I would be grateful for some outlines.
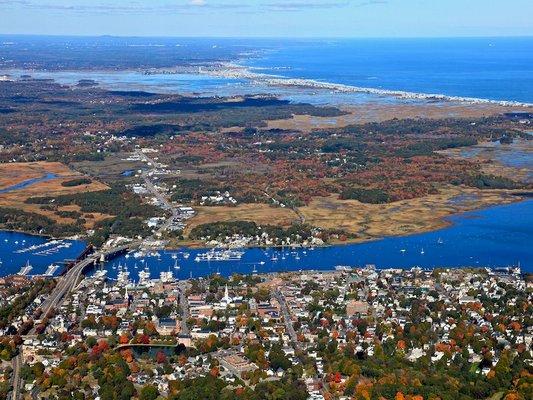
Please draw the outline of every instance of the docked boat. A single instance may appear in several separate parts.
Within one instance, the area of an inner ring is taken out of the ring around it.
[[[337,266],[335,266],[335,270],[338,271],[342,271],[347,272],[352,270],[352,267],[339,265]]]
[[[144,286],[145,286],[149,283],[150,279],[150,271],[147,266],[141,271],[139,273],[139,285]]]
[[[233,250],[210,250],[209,252],[203,253],[198,254],[195,258],[195,262],[205,262],[205,261],[209,262],[214,261],[237,261],[241,259],[245,252]]]

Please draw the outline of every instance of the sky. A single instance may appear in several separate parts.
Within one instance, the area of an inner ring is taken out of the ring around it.
[[[153,36],[259,37],[444,37],[467,36],[533,36],[533,1],[529,0],[132,0],[0,0],[0,33],[7,34],[86,35]]]

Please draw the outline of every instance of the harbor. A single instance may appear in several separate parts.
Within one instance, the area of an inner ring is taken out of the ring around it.
[[[217,274],[229,276],[235,273],[247,274],[307,270],[333,270],[339,266],[353,267],[373,264],[380,268],[408,268],[419,266],[424,268],[447,267],[476,267],[481,266],[500,267],[521,264],[524,272],[532,271],[533,251],[530,247],[533,222],[533,199],[507,205],[497,206],[450,217],[451,226],[441,230],[400,237],[389,237],[359,244],[349,244],[319,247],[295,248],[199,249],[198,248],[164,249],[144,251],[136,250],[124,253],[102,265],[110,278],[118,279],[119,267],[129,273],[129,279],[138,282],[143,271],[148,271],[153,277],[170,270],[178,280]],[[32,275],[57,275],[61,270],[51,268],[52,264],[59,265],[67,259],[76,259],[86,247],[83,241],[61,241],[11,232],[0,232],[0,274],[4,276],[23,272],[20,268],[28,263],[34,268],[24,273]],[[58,252],[49,252],[47,256],[38,255],[47,249],[59,248]]]
[[[18,273],[18,275],[25,276],[29,274],[32,271],[33,267],[27,262],[25,266],[22,267]]]
[[[73,240],[50,238],[10,231],[0,231],[0,276],[4,276],[21,273],[24,266],[28,264],[32,266],[31,271],[26,271],[26,274],[33,275],[44,275],[49,276],[56,275],[61,272],[61,268],[67,260],[74,260],[81,254],[86,247],[86,243],[82,240]]]
[[[166,271],[172,271],[175,278],[184,279],[214,275],[230,276],[235,273],[245,274],[281,272],[305,270],[331,270],[366,266],[372,264],[379,268],[410,268],[418,266],[424,268],[450,267],[454,268],[487,266],[494,267],[506,267],[520,264],[524,272],[532,271],[533,253],[528,244],[531,239],[533,220],[533,199],[522,202],[489,208],[452,217],[450,227],[436,231],[401,237],[389,237],[365,243],[318,247],[222,249],[198,249],[188,248],[142,252],[138,251],[123,255],[105,264],[109,277],[116,278],[120,267],[128,271],[130,280],[136,283],[147,270],[153,278]]]

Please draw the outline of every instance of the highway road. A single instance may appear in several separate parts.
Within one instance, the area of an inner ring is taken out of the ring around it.
[[[99,262],[102,256],[105,258],[118,252],[138,247],[139,242],[133,242],[126,245],[111,248],[93,253],[77,263],[62,276],[58,278],[57,284],[45,301],[43,303],[41,307],[42,311],[42,318],[46,317],[50,311],[60,306],[66,295],[74,289],[82,274],[86,268]],[[30,333],[31,334],[35,334],[35,326]]]
[[[42,318],[44,318],[53,310],[61,306],[63,300],[75,287],[85,269],[90,266],[99,262],[102,256],[106,257],[119,251],[128,249],[132,249],[140,246],[141,242],[134,242],[124,246],[111,248],[96,252],[90,255],[76,264],[62,276],[58,278],[57,284],[50,294],[41,306],[42,311]],[[178,209],[157,189],[151,180],[148,172],[143,170],[142,177],[147,189],[155,196],[165,209],[169,210],[172,214],[156,232],[156,234],[165,231],[180,217]],[[13,359],[13,385],[12,400],[18,400],[20,393],[20,375],[21,359],[20,355]],[[189,330],[186,324],[189,313],[187,301],[185,294],[187,287],[185,283],[183,288],[180,288],[180,297],[182,313],[182,333],[189,334]],[[152,167],[153,172],[158,164],[143,153],[137,150],[137,154],[147,163]],[[29,333],[29,335],[35,335],[35,325]]]
[[[61,306],[63,300],[75,287],[85,269],[90,266],[99,262],[102,256],[106,257],[119,251],[138,247],[142,243],[136,242],[120,247],[110,248],[90,255],[77,263],[68,271],[62,276],[58,278],[57,284],[50,294],[41,306],[42,311],[42,318],[44,318],[53,310]],[[156,234],[165,231],[180,217],[178,209],[157,189],[150,178],[148,171],[143,171],[142,176],[147,189],[155,196],[165,209],[169,210],[172,214],[156,232]],[[188,285],[185,283],[180,289],[180,303],[182,311],[182,321],[181,332],[184,334],[189,334],[189,330],[186,323],[189,313],[187,300],[185,294]],[[18,400],[20,393],[20,377],[21,357],[17,356],[13,361],[13,388],[12,399]],[[150,166],[152,171],[155,171],[157,163],[142,152],[138,151],[136,153]],[[34,326],[28,335],[35,335],[35,328]]]
[[[80,278],[84,270],[89,266],[98,263],[102,255],[106,257],[119,251],[139,247],[140,242],[133,242],[127,245],[103,250],[90,255],[86,258],[75,265],[61,277],[60,277],[56,286],[41,307],[43,311],[43,319],[52,310],[60,306],[62,299],[73,290]],[[166,208],[172,212],[172,216],[159,228],[158,233],[166,230],[179,216],[177,208],[157,189],[151,180],[148,173],[144,171],[142,176],[147,188]],[[139,151],[136,153],[155,170],[158,164],[143,153]],[[33,328],[30,334],[35,334],[35,328]]]

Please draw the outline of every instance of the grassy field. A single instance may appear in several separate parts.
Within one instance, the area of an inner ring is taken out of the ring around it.
[[[297,215],[291,210],[286,208],[272,207],[266,204],[244,204],[236,207],[218,206],[206,206],[194,207],[199,214],[191,219],[188,224],[185,234],[187,235],[196,226],[212,222],[221,221],[252,221],[261,224],[267,225],[290,226],[293,222],[297,221]]]
[[[450,186],[442,189],[440,194],[432,195],[417,199],[401,201],[388,204],[366,204],[353,200],[340,200],[337,195],[314,198],[308,206],[298,208],[308,224],[326,229],[340,229],[356,235],[355,242],[366,241],[386,236],[398,236],[439,229],[449,225],[445,218],[451,215],[492,205],[510,203],[519,199],[508,191],[500,190],[481,190]],[[195,208],[197,216],[190,220],[185,233],[186,237],[195,226],[213,222],[243,220],[264,224],[287,226],[298,221],[298,217],[292,210],[285,208],[275,208],[265,204],[245,204],[237,207],[207,206]]]
[[[81,176],[79,174],[71,170],[63,164],[58,162],[30,162],[28,163],[10,163],[0,164],[0,189],[3,189],[30,179],[38,178],[48,173],[53,173],[61,177],[70,178]]]
[[[57,179],[36,183],[24,188],[5,193],[0,194],[0,207],[7,207],[19,209],[28,212],[37,213],[48,217],[61,224],[74,223],[74,219],[62,217],[58,215],[53,211],[41,209],[39,205],[33,204],[26,204],[25,200],[31,197],[49,196],[53,197],[65,194],[69,194],[104,190],[109,187],[99,182],[93,180],[91,183],[68,187],[62,186],[62,183],[77,178],[84,176],[63,164],[55,162],[33,162],[31,163],[16,163],[0,164],[0,189],[8,187],[26,180],[43,176],[47,173],[53,173],[57,175]],[[86,228],[91,229],[95,222],[107,217],[106,215],[92,213],[92,218],[87,218],[88,214],[83,216],[87,219]],[[77,206],[58,207],[58,211],[80,211]]]
[[[485,191],[453,187],[445,187],[438,195],[431,195],[417,199],[400,201],[388,204],[366,204],[353,200],[341,200],[335,195],[322,198],[316,198],[307,206],[299,209],[309,224],[327,229],[342,229],[358,236],[356,241],[363,241],[386,236],[395,236],[439,229],[448,225],[444,218],[453,214],[496,204],[501,204],[516,201],[517,197],[511,195],[505,191]]]
[[[87,161],[77,162],[72,164],[73,168],[86,174],[103,179],[109,179],[111,180],[119,178],[123,178],[122,173],[125,171],[130,170],[137,171],[145,166],[142,162],[136,161],[130,161],[124,160],[132,153],[117,153],[106,157],[104,161]]]
[[[381,122],[396,118],[400,119],[409,118],[429,118],[433,119],[450,118],[479,118],[512,111],[511,107],[487,104],[489,105],[479,104],[473,105],[448,102],[444,103],[418,102],[411,104],[402,103],[390,104],[368,102],[363,104],[340,107],[349,114],[336,117],[319,117],[307,115],[296,115],[289,119],[273,120],[267,122],[268,129],[281,129],[307,131],[314,129],[325,129],[371,122]]]

